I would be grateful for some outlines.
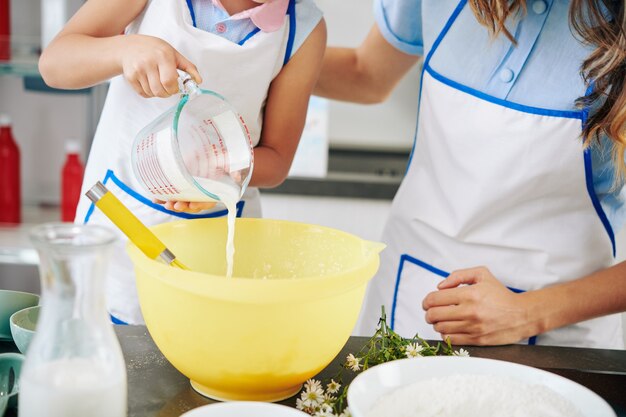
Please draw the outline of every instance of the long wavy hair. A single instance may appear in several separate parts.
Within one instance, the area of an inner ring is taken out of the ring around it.
[[[583,129],[583,136],[586,146],[599,142],[602,135],[606,135],[612,142],[612,153],[615,170],[615,184],[623,184],[626,179],[626,166],[624,160],[626,148],[626,0],[572,0],[569,13],[570,25],[582,42],[594,48],[592,53],[582,62],[581,73],[587,85],[594,85],[591,93],[578,99],[576,104],[580,107],[590,107],[594,109]],[[478,21],[488,29],[493,36],[504,35],[514,43],[514,38],[505,25],[507,18],[518,13],[526,13],[526,0],[469,0],[470,5]]]

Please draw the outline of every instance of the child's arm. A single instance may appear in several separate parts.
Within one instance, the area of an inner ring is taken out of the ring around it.
[[[286,179],[304,127],[310,96],[317,81],[319,74],[326,44],[326,26],[323,19],[271,84],[265,109],[263,127],[259,144],[255,149],[254,157],[255,159],[251,185],[259,187],[274,187],[279,185]]]
[[[250,185],[260,187],[274,187],[282,183],[287,176],[304,127],[309,99],[317,80],[320,70],[326,44],[326,26],[323,19],[271,84],[264,113],[264,121],[259,144],[254,150],[254,167]],[[213,203],[173,201],[163,203],[168,210],[194,213],[214,207]]]
[[[148,0],[90,0],[85,3],[44,51],[39,62],[39,69],[46,83],[54,88],[75,89],[89,87],[118,75],[123,74],[138,94],[147,97],[165,97],[178,93],[177,68],[188,72],[197,82],[201,81],[196,67],[166,42],[154,37],[142,35],[120,35],[124,30],[144,9]]]

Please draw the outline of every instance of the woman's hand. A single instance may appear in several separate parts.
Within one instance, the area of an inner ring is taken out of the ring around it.
[[[138,94],[145,98],[156,97],[164,98],[179,93],[177,69],[181,69],[191,75],[196,83],[201,83],[202,79],[195,65],[182,55],[168,43],[158,38],[144,35],[126,35],[125,40],[125,48],[121,57],[121,63],[124,77]]]
[[[455,271],[438,285],[439,291],[430,293],[423,301],[423,307],[426,312],[426,321],[433,325],[434,329],[441,334],[443,339],[449,338],[451,343],[457,345],[498,345],[514,343],[531,336],[528,332],[528,312],[524,295],[514,293],[496,279],[486,267],[479,267]]]
[[[195,202],[173,201],[163,201],[155,199],[154,202],[160,204],[164,205],[165,208],[171,211],[179,212],[196,213],[213,208],[217,203],[205,202]]]

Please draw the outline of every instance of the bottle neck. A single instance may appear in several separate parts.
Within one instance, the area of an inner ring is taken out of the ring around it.
[[[68,162],[76,163],[80,163],[80,159],[79,154],[75,153],[69,153],[65,155]]]
[[[107,266],[107,250],[103,249],[81,254],[59,253],[52,249],[39,249],[42,293],[41,302],[43,317],[49,318],[55,321],[74,320],[79,320],[99,322],[107,319],[107,315],[104,292],[104,276],[103,272]]]
[[[0,139],[4,140],[8,140],[12,139],[12,134],[11,127],[9,126],[0,126]]]

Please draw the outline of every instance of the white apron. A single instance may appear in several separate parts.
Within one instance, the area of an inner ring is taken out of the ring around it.
[[[395,198],[383,238],[388,247],[383,253],[379,272],[370,285],[356,332],[361,335],[372,335],[384,304],[393,328],[403,336],[412,337],[417,331],[422,338],[441,340],[440,335],[425,321],[422,300],[453,270],[484,265],[513,292],[528,291],[579,278],[612,265],[613,235],[593,189],[590,154],[582,148],[581,130],[586,118],[586,111],[560,111],[523,106],[491,97],[449,79],[436,72],[429,64],[446,34],[466,5],[462,0],[425,59],[416,141],[406,176]],[[560,328],[525,341],[531,344],[617,348],[623,347],[620,315],[612,315]]]
[[[291,1],[288,10],[289,15],[281,29],[269,33],[258,31],[241,45],[195,27],[185,0],[150,0],[144,11],[127,29],[127,33],[149,35],[163,39],[196,65],[203,79],[202,88],[216,91],[223,95],[243,117],[250,131],[252,143],[255,147],[259,142],[262,126],[264,108],[270,83],[280,71],[290,55],[295,31],[295,0]],[[151,202],[152,198],[142,188],[134,176],[131,165],[130,152],[134,136],[147,124],[178,102],[179,97],[144,99],[137,94],[121,75],[112,80],[89,157],[83,184],[83,193],[77,211],[76,222],[103,224],[116,228],[83,194],[98,181],[102,181],[146,226],[182,219],[225,216],[225,207],[219,205],[213,210],[199,214],[175,213]],[[125,252],[126,238],[118,231],[119,237],[107,275],[107,300],[109,311],[115,322],[143,323],[138,302],[132,265]],[[258,189],[249,188],[237,206],[237,216],[260,217],[261,209]]]

